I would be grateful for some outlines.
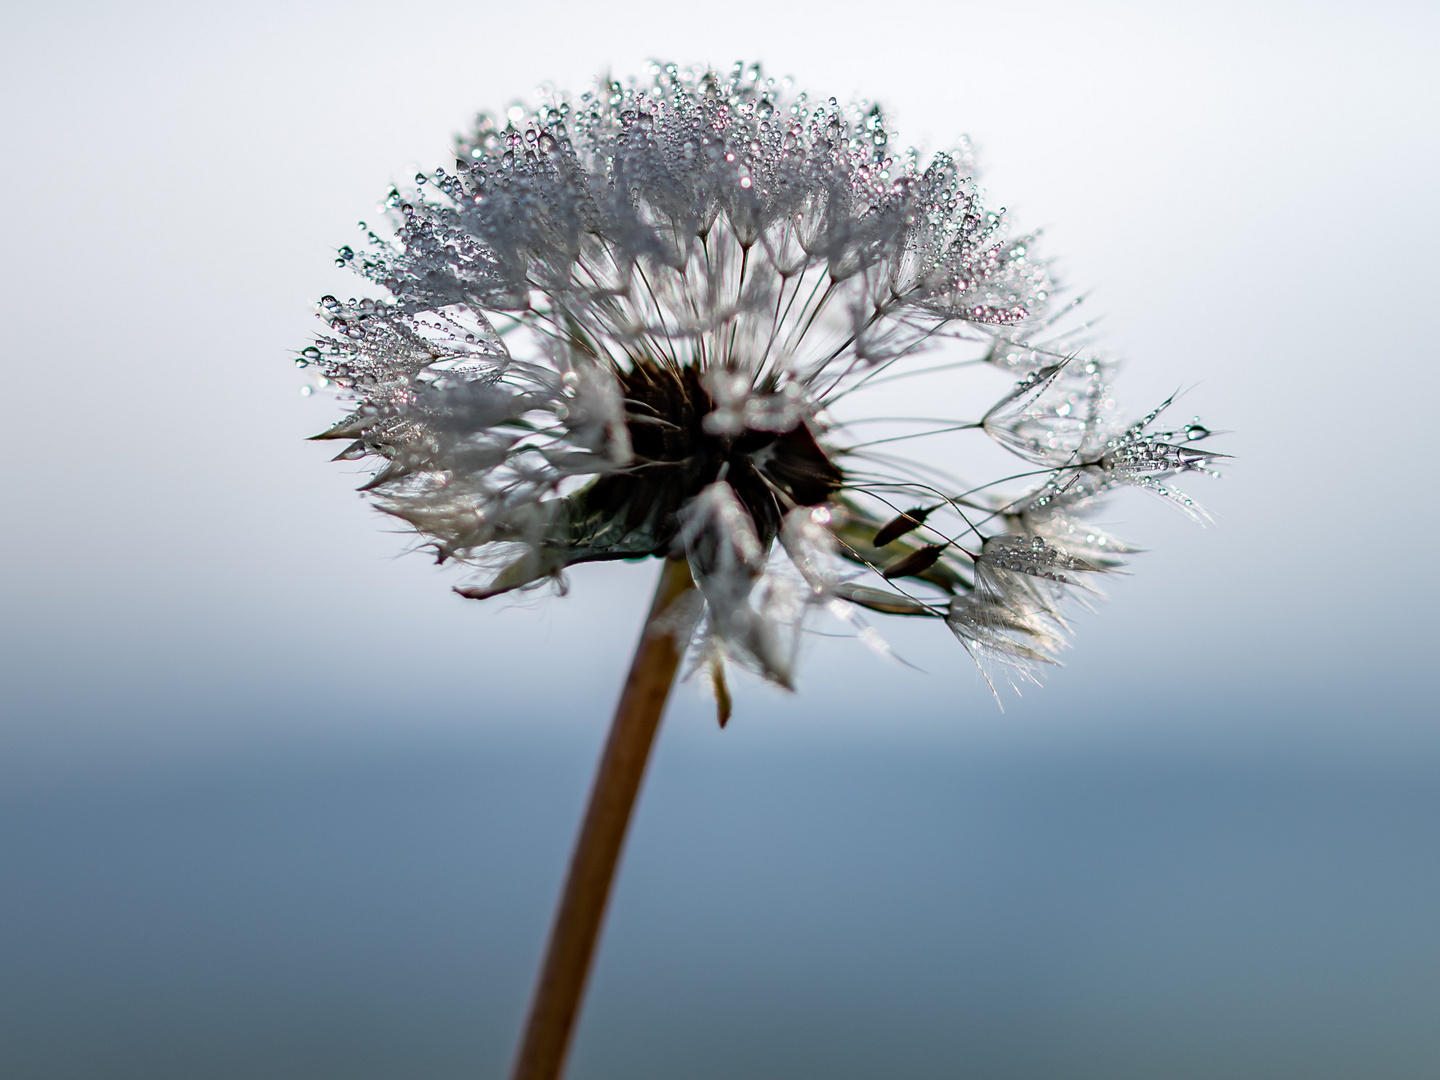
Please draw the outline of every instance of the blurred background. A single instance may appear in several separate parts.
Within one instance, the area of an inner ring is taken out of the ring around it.
[[[939,149],[964,132],[977,142],[985,187],[1105,315],[1102,341],[1129,361],[1118,391],[1138,412],[1177,388],[1238,458],[1225,481],[1190,485],[1218,522],[1203,530],[1139,493],[1109,506],[1111,528],[1149,550],[1078,629],[1064,668],[999,711],[955,642],[933,627],[884,627],[918,673],[841,640],[815,643],[794,697],[741,681],[733,723],[721,733],[698,685],[678,690],[643,794],[573,1058],[571,1078],[1431,1078],[1440,1072],[1440,726],[1434,701],[1437,590],[1425,551],[1438,523],[1427,450],[1436,408],[1440,14],[1432,5],[1031,3],[497,4],[262,3],[212,8],[152,3],[9,5],[0,46],[6,476],[0,547],[0,1074],[18,1078],[460,1078],[504,1075],[610,708],[654,579],[653,564],[579,568],[569,598],[475,605],[363,503],[326,445],[303,442],[338,413],[293,367],[320,295],[357,290],[332,261],[393,182],[438,165],[476,108],[501,109],[546,79],[578,90],[596,71],[637,72],[649,57],[716,64],[755,58],[820,95],[880,97],[904,140]]]

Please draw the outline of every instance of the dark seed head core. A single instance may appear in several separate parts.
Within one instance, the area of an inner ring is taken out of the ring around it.
[[[710,434],[702,421],[715,408],[695,369],[642,361],[618,375],[625,401],[627,428],[634,455],[632,464],[623,472],[600,476],[567,499],[571,562],[670,554],[678,529],[680,507],[710,484],[724,479],[751,517],[762,545],[768,548],[778,533],[784,513],[796,506],[815,506],[827,502],[839,488],[844,477],[803,422],[786,432],[746,430],[734,436]]]

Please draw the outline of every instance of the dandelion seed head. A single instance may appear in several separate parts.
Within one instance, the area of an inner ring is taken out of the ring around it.
[[[378,462],[362,491],[425,539],[440,560],[465,563],[478,579],[457,591],[478,599],[553,580],[575,563],[651,556],[687,558],[703,604],[693,621],[697,653],[722,689],[724,657],[789,687],[803,624],[826,611],[883,651],[863,612],[943,620],[974,657],[1028,673],[1064,643],[1060,600],[1133,550],[1084,522],[1100,497],[1118,486],[1146,487],[1194,516],[1204,513],[1169,482],[1178,473],[1211,471],[1219,456],[1195,445],[1210,433],[1198,420],[1169,432],[1152,428],[1164,407],[1128,427],[1115,421],[1109,362],[1091,350],[1069,304],[1050,310],[1055,287],[1031,237],[1012,235],[1004,213],[985,206],[967,147],[928,156],[898,146],[881,106],[810,96],[748,64],[725,71],[656,63],[642,80],[600,80],[577,97],[547,89],[536,104],[478,116],[445,166],[385,196],[383,225],[337,255],[384,297],[319,303],[327,331],[297,358],[348,397],[351,411],[318,438],[346,440],[340,459]],[[944,358],[1012,384],[987,411],[872,440],[851,417],[852,396]],[[926,441],[945,432],[990,441],[1018,465],[991,480],[967,479],[976,463],[924,455]]]

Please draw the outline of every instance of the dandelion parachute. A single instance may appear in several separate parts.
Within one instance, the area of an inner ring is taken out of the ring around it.
[[[699,590],[693,644],[722,687],[721,662],[733,659],[788,687],[806,619],[825,611],[876,643],[865,613],[944,622],[976,660],[1027,673],[1064,643],[1062,597],[1116,566],[1131,549],[1086,523],[1102,495],[1122,485],[1149,489],[1195,517],[1204,513],[1171,483],[1177,473],[1211,471],[1218,456],[1195,445],[1210,432],[1197,422],[1171,432],[1153,429],[1161,409],[1130,425],[1115,419],[1111,367],[1073,328],[1031,236],[1011,236],[1003,213],[985,208],[966,147],[929,156],[897,146],[880,106],[811,97],[749,64],[722,71],[655,64],[643,80],[600,81],[577,99],[555,91],[501,124],[483,113],[457,144],[453,163],[388,194],[385,226],[339,257],[375,285],[382,299],[321,300],[327,332],[301,355],[352,401],[350,413],[317,438],[346,440],[340,459],[378,462],[363,491],[477,579],[457,591],[477,599],[556,580],[575,563],[654,556],[687,558]],[[938,368],[994,386],[998,400],[979,416],[935,418],[878,440],[852,416],[867,389]],[[978,462],[924,456],[926,438],[959,431],[1003,449],[1017,465],[988,479],[970,478]]]

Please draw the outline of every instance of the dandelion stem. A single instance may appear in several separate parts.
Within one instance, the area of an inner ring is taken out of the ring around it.
[[[694,585],[685,559],[666,559],[596,773],[587,810],[576,844],[523,1035],[511,1075],[512,1080],[558,1080],[562,1072],[600,932],[612,882],[653,741],[681,659],[681,649],[662,618],[671,605]]]

